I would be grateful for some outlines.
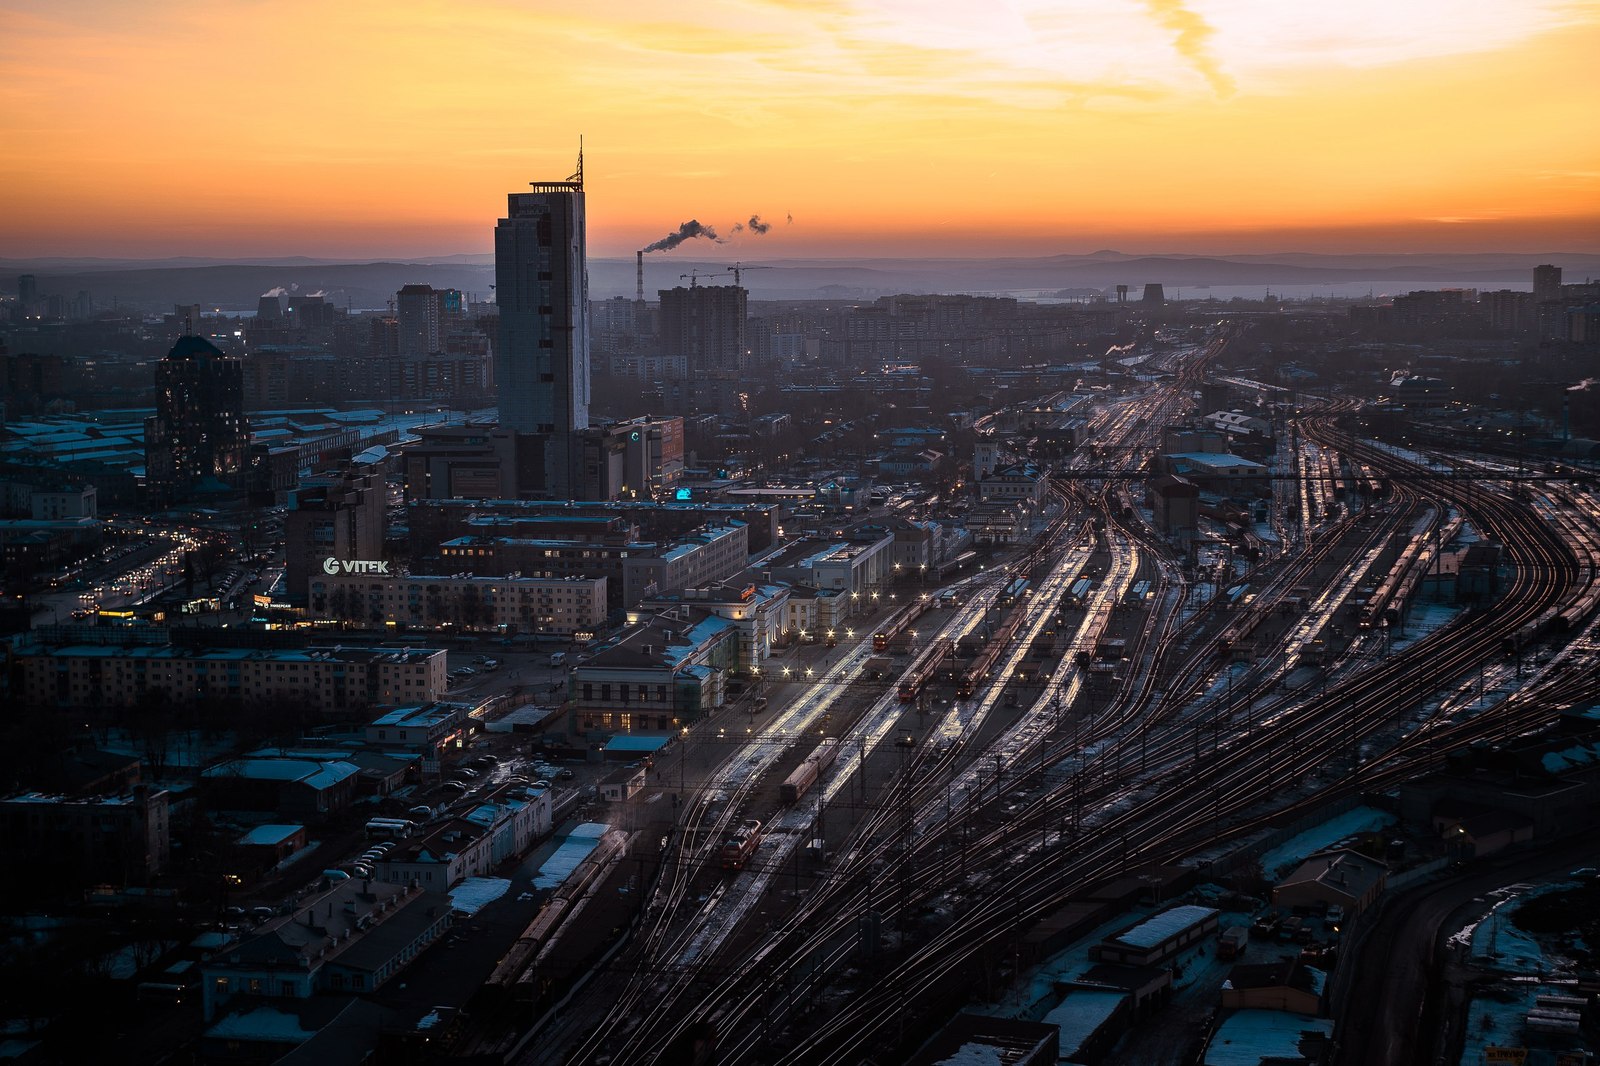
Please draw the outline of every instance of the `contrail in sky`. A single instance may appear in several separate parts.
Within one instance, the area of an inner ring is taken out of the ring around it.
[[[1187,8],[1181,0],[1145,0],[1145,7],[1158,22],[1175,34],[1174,47],[1200,73],[1205,77],[1219,96],[1232,96],[1236,87],[1233,79],[1221,69],[1208,47],[1215,30],[1204,18]]]

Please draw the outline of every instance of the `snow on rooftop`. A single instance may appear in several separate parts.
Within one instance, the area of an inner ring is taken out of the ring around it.
[[[1555,752],[1546,753],[1541,760],[1545,770],[1554,774],[1559,774],[1575,768],[1592,765],[1600,760],[1600,744],[1581,744]]]
[[[1298,1048],[1303,1034],[1309,1032],[1319,1033],[1325,1038],[1331,1035],[1333,1023],[1331,1019],[1323,1019],[1282,1011],[1248,1009],[1238,1011],[1225,1018],[1214,1034],[1203,1060],[1204,1066],[1258,1066],[1267,1059],[1282,1059],[1296,1061],[1302,1058]]]
[[[1194,925],[1215,916],[1219,913],[1216,909],[1195,905],[1181,905],[1155,915],[1114,938],[1116,942],[1133,947],[1148,948],[1154,947]]]
[[[207,1031],[208,1036],[220,1039],[282,1043],[302,1043],[314,1036],[316,1032],[303,1029],[299,1017],[272,1006],[262,1006],[239,1013],[226,1015]]]
[[[471,915],[508,892],[512,883],[509,879],[489,877],[468,877],[449,892],[453,908]]]
[[[1395,816],[1377,808],[1360,806],[1301,832],[1263,854],[1260,860],[1262,871],[1267,879],[1275,881],[1301,863],[1305,858],[1356,834],[1378,830],[1395,823]]]
[[[244,834],[237,843],[244,845],[274,845],[282,842],[301,830],[302,826],[295,824],[263,824],[255,827]]]
[[[937,1066],[1004,1066],[1005,1061],[999,1048],[991,1044],[975,1043],[965,1043],[950,1055],[939,1060]]]
[[[1060,1052],[1063,1057],[1069,1057],[1077,1053],[1081,1048],[1112,1015],[1128,996],[1126,991],[1075,989],[1069,992],[1059,1005],[1042,1018],[1043,1023],[1057,1026],[1060,1031]]]
[[[545,862],[533,882],[536,888],[553,888],[559,886],[596,847],[600,838],[609,827],[601,823],[584,823],[574,828]]]

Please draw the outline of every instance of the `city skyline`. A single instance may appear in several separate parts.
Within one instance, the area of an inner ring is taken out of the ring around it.
[[[152,4],[131,12],[94,0],[67,5],[13,1],[0,5],[0,80],[9,206],[0,237],[6,255],[398,256],[488,251],[505,190],[566,173],[583,134],[589,155],[590,254],[623,257],[694,219],[719,231],[733,257],[1087,252],[1106,246],[1129,252],[1600,249],[1600,151],[1584,136],[1599,79],[1589,58],[1600,39],[1600,6],[1590,3],[1363,4],[1315,13],[1241,1],[1070,6],[1018,0],[995,10],[845,0],[821,6],[750,0],[664,16],[626,5],[595,16],[565,4],[442,11],[421,4],[312,9]],[[706,239],[689,239],[684,251],[710,253]]]

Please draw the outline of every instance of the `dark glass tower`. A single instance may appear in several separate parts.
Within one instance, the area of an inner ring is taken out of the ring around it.
[[[499,308],[499,337],[495,369],[501,426],[522,433],[538,434],[544,440],[544,492],[553,497],[570,499],[582,484],[579,434],[588,428],[590,389],[589,314],[585,235],[585,204],[580,171],[575,180],[532,184],[532,192],[509,194],[507,218],[500,219],[496,231],[496,297]]]

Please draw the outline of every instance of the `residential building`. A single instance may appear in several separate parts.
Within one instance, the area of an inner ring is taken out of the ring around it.
[[[417,359],[441,351],[441,294],[426,284],[410,284],[401,288],[396,295],[395,310],[397,325],[397,353],[403,359]]]
[[[129,707],[151,697],[222,710],[255,701],[278,701],[310,707],[323,714],[344,714],[378,706],[429,702],[441,698],[447,690],[446,651],[433,649],[316,647],[303,649],[215,648],[103,643],[54,644],[31,639],[14,647],[12,655],[18,674],[17,691],[23,700],[43,707]]]
[[[607,578],[570,575],[548,577],[526,576],[515,571],[504,576],[479,576],[469,573],[446,575],[376,575],[346,574],[318,575],[311,580],[308,603],[313,616],[348,620],[362,626],[401,625],[416,628],[448,624],[463,630],[496,630],[501,632],[566,636],[581,632],[592,632],[604,623],[608,610]]]
[[[742,410],[741,394],[749,388],[744,376],[749,364],[749,348],[746,333],[748,292],[741,286],[692,286],[660,291],[660,341],[665,360],[682,360],[687,374],[682,380],[667,382],[664,397],[670,409],[682,414],[707,409],[723,414],[733,414]]]
[[[146,486],[151,499],[163,504],[188,500],[196,495],[233,491],[243,483],[250,434],[244,412],[243,375],[239,362],[199,336],[182,335],[156,369],[156,413],[145,422]]]
[[[307,480],[289,493],[284,520],[285,554],[285,583],[290,600],[306,603],[312,579],[318,575],[387,573],[383,546],[387,524],[387,502],[383,460],[373,463],[350,463],[334,473]]]

